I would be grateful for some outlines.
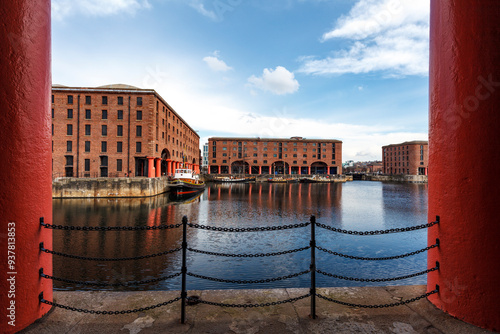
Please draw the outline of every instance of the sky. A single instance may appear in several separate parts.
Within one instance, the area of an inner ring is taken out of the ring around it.
[[[120,83],[147,89],[155,89],[200,136],[200,147],[211,137],[240,137],[285,138],[296,136],[312,139],[337,139],[343,141],[343,160],[366,161],[381,160],[381,146],[413,140],[428,140],[428,59],[430,0],[76,0],[52,0],[52,82],[66,86],[91,87]]]

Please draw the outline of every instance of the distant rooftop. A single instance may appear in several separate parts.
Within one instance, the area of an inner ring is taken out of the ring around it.
[[[417,140],[413,141],[407,141],[402,143],[396,144],[391,144],[383,146],[384,147],[396,146],[405,145],[428,145],[428,141],[422,141]]]
[[[295,137],[287,138],[272,138],[250,137],[210,137],[209,140],[217,140],[238,141],[292,141],[315,142],[337,142],[342,143],[342,141],[335,139],[308,139],[301,137],[293,136]]]
[[[111,84],[109,85],[105,85],[96,87],[96,88],[113,89],[141,89],[141,88],[130,85],[122,84]]]

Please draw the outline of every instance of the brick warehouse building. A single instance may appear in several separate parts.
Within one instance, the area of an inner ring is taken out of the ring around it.
[[[253,174],[342,174],[342,140],[307,139],[300,137],[293,137],[289,139],[275,138],[235,138],[215,137],[209,139],[209,174],[236,174],[240,173]]]
[[[138,88],[126,85],[113,85],[89,88],[53,85],[52,90],[52,164],[53,176],[78,177],[108,177],[141,176],[156,177],[173,173],[174,169],[182,166],[199,171],[200,161],[199,136],[155,90]]]
[[[427,175],[428,171],[428,141],[411,141],[398,144],[393,144],[382,147],[383,167],[383,173],[391,175],[397,174],[420,175]]]

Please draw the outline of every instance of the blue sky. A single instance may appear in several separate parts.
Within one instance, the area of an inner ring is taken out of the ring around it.
[[[427,140],[428,118],[428,68],[429,0],[149,0],[52,0],[52,61],[53,83],[71,86],[98,86],[117,83],[155,89],[200,135],[202,145],[211,136],[282,137],[329,138],[343,140],[343,160],[363,161],[381,159],[381,146],[408,140]]]

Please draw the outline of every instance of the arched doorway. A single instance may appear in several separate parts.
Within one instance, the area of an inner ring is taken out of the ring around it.
[[[280,174],[288,174],[289,172],[289,164],[283,161],[277,161],[273,163],[271,167],[271,173],[275,175]]]
[[[231,174],[249,174],[249,165],[247,162],[243,161],[236,161],[231,164]]]
[[[326,163],[322,162],[316,162],[311,165],[311,174],[328,174],[328,167]]]
[[[161,157],[161,175],[166,175],[168,170],[167,161],[165,160],[170,159],[170,152],[166,148],[162,150]]]

